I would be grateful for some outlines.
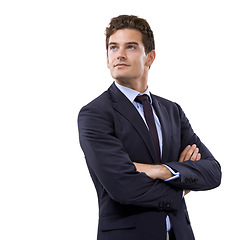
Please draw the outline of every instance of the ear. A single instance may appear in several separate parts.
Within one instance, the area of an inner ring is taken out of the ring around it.
[[[155,50],[153,50],[147,54],[146,66],[150,67],[154,61],[156,56]]]

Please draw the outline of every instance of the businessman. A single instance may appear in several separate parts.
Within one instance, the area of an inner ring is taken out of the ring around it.
[[[185,202],[184,196],[191,191],[200,191],[212,189],[218,187],[221,181],[221,172],[220,165],[194,132],[187,118],[179,105],[163,98],[153,95],[148,88],[148,74],[156,55],[153,33],[146,20],[130,15],[122,15],[112,19],[106,31],[107,65],[112,76],[115,80],[108,90],[87,105],[82,108],[79,114],[78,120],[80,144],[85,155],[87,165],[96,189],[98,197],[99,209],[98,240],[191,240],[195,239],[191,226]]]

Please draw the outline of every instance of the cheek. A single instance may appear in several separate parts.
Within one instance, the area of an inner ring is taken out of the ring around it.
[[[141,69],[142,67],[143,69],[146,65],[147,59],[146,57],[141,57],[140,62]]]
[[[108,55],[107,58],[107,64],[109,68],[113,65],[114,59],[113,55]]]
[[[140,66],[140,67],[145,65],[146,60],[146,56],[140,52],[131,56],[128,56],[133,60],[134,64],[135,65]]]
[[[138,57],[135,61],[134,66],[135,64],[135,68],[139,71],[139,70],[143,70],[145,66],[145,62],[144,58],[140,57]]]

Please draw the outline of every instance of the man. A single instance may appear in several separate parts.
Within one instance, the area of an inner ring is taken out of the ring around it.
[[[179,105],[150,93],[148,87],[148,76],[149,70],[155,58],[155,51],[153,33],[145,20],[134,16],[122,15],[112,19],[106,31],[107,65],[115,81],[107,91],[90,103],[81,109],[78,120],[80,143],[85,155],[90,174],[97,190],[99,205],[99,213],[98,240],[163,240],[167,239],[186,240],[194,239],[183,195],[192,190],[196,191],[212,189],[220,185],[221,177],[221,170],[219,164],[193,131],[184,113]]]

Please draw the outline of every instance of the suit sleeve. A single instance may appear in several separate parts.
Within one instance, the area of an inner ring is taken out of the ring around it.
[[[122,204],[139,206],[153,208],[163,211],[174,211],[178,209],[182,200],[182,191],[160,180],[153,180],[144,173],[137,172],[135,167],[124,148],[120,140],[115,136],[114,127],[114,123],[111,116],[98,107],[92,107],[86,106],[80,111],[78,119],[79,133],[80,143],[89,167],[94,173],[103,187],[112,199]]]
[[[219,186],[221,182],[221,168],[218,162],[204,144],[200,140],[193,130],[187,118],[182,110],[179,105],[177,105],[179,110],[180,115],[181,127],[181,153],[184,148],[188,145],[196,144],[201,154],[201,160],[197,161],[191,161],[191,160],[179,163],[180,162],[171,162],[166,164],[176,171],[180,173],[180,178],[169,182],[168,183],[172,185],[181,189],[195,190],[196,191],[209,190],[215,188]]]

